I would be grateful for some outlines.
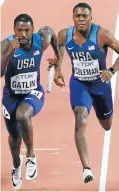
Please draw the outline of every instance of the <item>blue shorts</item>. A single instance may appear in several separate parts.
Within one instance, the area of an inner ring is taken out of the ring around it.
[[[32,106],[34,110],[34,112],[33,116],[37,115],[41,110],[44,104],[44,101],[45,97],[43,88],[40,84],[37,89],[31,91],[29,94],[25,95],[14,95],[10,92],[8,88],[4,88],[3,93],[2,103],[3,105],[3,113],[8,131],[12,134],[16,135],[18,131],[17,129],[18,123],[16,119],[16,110],[20,104],[26,103]]]
[[[93,106],[95,110],[96,114],[99,119],[105,119],[110,118],[113,114],[113,110],[112,93],[111,84],[109,83],[107,84],[100,81],[98,82],[82,82],[78,80],[73,77],[71,77],[70,82],[70,103],[73,110],[76,106],[83,106],[87,108],[88,112],[89,113],[92,107]]]

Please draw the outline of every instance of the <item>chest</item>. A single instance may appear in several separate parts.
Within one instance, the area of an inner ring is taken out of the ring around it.
[[[93,60],[93,55],[88,51],[79,51],[75,50],[71,52],[71,55],[72,59],[82,61],[88,61]]]
[[[88,61],[98,59],[104,56],[104,52],[103,52],[99,49],[98,44],[94,44],[94,43],[90,41],[86,41],[82,46],[80,46],[73,41],[70,41],[66,46],[67,52],[71,59],[75,59],[81,61]]]
[[[32,50],[28,52],[18,51],[20,52],[15,52],[10,62],[11,63],[13,68],[16,70],[30,69],[34,69],[34,68],[39,66],[42,54],[41,54],[40,50]]]
[[[18,59],[16,62],[16,68],[17,70],[29,68],[34,68],[36,64],[36,61],[34,57],[30,57],[32,58]]]

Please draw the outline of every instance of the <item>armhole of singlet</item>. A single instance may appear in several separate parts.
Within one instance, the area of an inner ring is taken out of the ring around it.
[[[12,41],[14,38],[12,34],[11,36],[7,37],[8,41]]]
[[[100,26],[95,24],[92,24],[92,31],[90,35],[89,40],[91,40],[93,43],[98,44],[98,33]]]
[[[96,42],[98,45],[98,35],[100,27],[99,24],[96,32]]]
[[[98,46],[98,35],[100,27],[100,25],[97,25],[96,38],[96,42]],[[104,49],[107,55],[108,48],[109,47],[105,46]]]
[[[74,26],[72,26],[68,28],[66,34],[66,41],[65,45],[72,40],[73,36]]]
[[[40,34],[36,33],[33,33],[33,45],[37,47],[41,50],[42,50],[42,40]]]
[[[106,55],[108,51],[108,46],[104,46],[103,48],[104,48]],[[99,25],[97,32],[97,45],[98,43],[98,35],[100,27]]]

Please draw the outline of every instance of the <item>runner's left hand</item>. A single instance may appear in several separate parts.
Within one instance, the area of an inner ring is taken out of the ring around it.
[[[111,71],[107,70],[102,70],[104,71],[100,71],[100,77],[102,81],[103,82],[104,82],[108,83],[111,79],[113,75],[113,73]]]

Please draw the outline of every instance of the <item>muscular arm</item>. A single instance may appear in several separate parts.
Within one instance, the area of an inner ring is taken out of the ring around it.
[[[10,53],[8,49],[9,45],[9,41],[6,39],[2,41],[1,44],[1,77],[3,77],[5,73],[7,65],[8,65],[10,58],[12,54],[11,51]]]
[[[68,29],[63,29],[59,31],[58,36],[58,42],[60,54],[60,58],[58,64],[57,62],[57,67],[61,69],[61,66],[63,59],[65,51],[65,47],[66,35],[66,30]]]
[[[38,31],[38,32],[42,37],[43,46],[44,50],[50,45],[51,45],[54,51],[56,57],[59,59],[60,57],[59,49],[57,41],[56,35],[52,28],[51,28],[47,26],[43,27]]]
[[[57,84],[55,85],[61,86],[59,87],[65,86],[65,82],[61,71],[61,65],[62,63],[65,50],[65,46],[66,34],[66,29],[62,29],[64,30],[59,31],[57,39],[58,39],[58,43],[60,55],[60,58],[57,60],[56,65],[54,80],[54,82]]]
[[[117,41],[111,33],[112,32],[107,31],[109,30],[102,29],[103,36],[102,34],[102,36],[104,44],[105,45],[108,47],[109,47],[113,50],[118,54],[119,54],[119,41]],[[118,57],[113,66],[112,66],[115,71],[118,71],[119,69],[119,57]]]

